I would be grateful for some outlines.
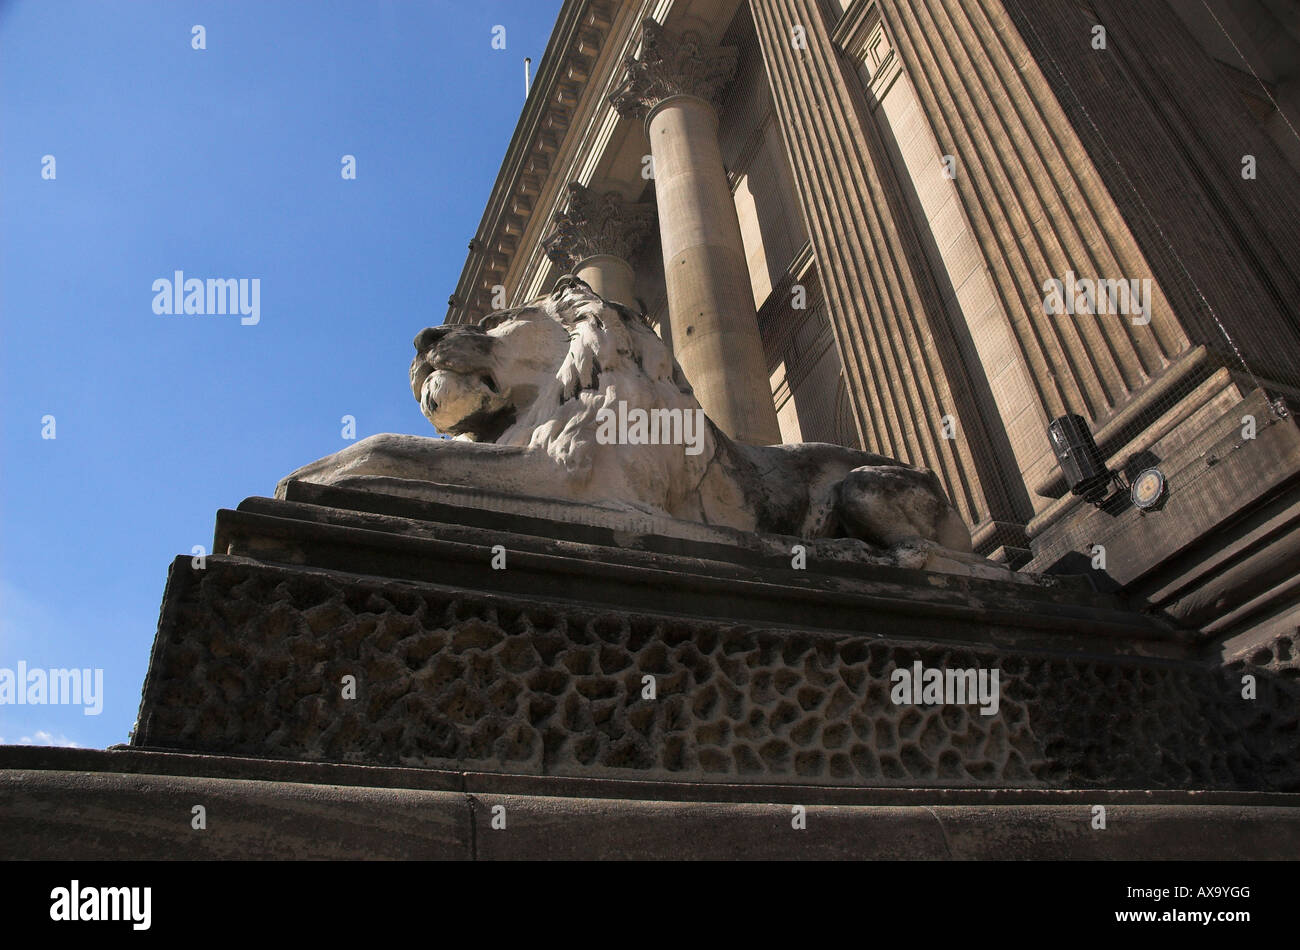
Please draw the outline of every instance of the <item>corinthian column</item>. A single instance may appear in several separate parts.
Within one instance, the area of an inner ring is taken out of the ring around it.
[[[645,20],[640,58],[626,60],[626,78],[609,99],[622,117],[644,119],[651,148],[673,351],[706,412],[723,431],[740,441],[755,444],[777,443],[780,436],[754,305],[736,209],[726,177],[717,136],[717,98],[735,73],[737,50],[702,45],[699,35],[688,32],[676,38],[652,20]]]
[[[586,282],[603,297],[635,309],[634,273],[627,260],[649,234],[654,225],[654,207],[648,204],[629,204],[616,192],[597,193],[577,182],[570,182],[568,209],[556,215],[550,233],[542,242],[548,257],[558,265]]]

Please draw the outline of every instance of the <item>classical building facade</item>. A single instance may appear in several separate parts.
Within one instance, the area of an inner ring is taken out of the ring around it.
[[[977,551],[1028,571],[1088,573],[1220,645],[1293,635],[1300,616],[1300,446],[1294,415],[1300,376],[1300,5],[1288,0],[1182,3],[1155,0],[565,0],[445,318],[459,324],[546,293],[561,274],[575,271],[606,296],[644,312],[671,346],[710,416],[733,437],[753,443],[831,441],[892,455],[935,470],[970,526]],[[1068,413],[1084,418],[1108,466],[1125,480],[1158,467],[1170,490],[1163,509],[1138,510],[1120,486],[1102,506],[1072,493],[1047,435],[1049,422]]]
[[[1296,4],[1273,0],[1171,5],[1151,0],[566,0],[443,326],[420,331],[410,379],[429,420],[474,442],[378,433],[293,471],[274,492],[218,511],[211,555],[173,559],[131,745],[102,750],[0,746],[0,841],[20,858],[769,859],[1291,859],[1300,851],[1300,480],[1296,96]],[[664,445],[588,436],[578,413],[626,396],[652,407],[666,390],[699,419],[662,343],[668,343],[715,422],[739,441],[838,442],[899,456],[935,471],[987,559],[953,549],[962,527],[947,509],[945,546],[916,544],[914,520],[896,546],[843,531],[854,479],[840,447],[756,448],[720,438],[695,469]],[[1048,440],[1063,416],[1099,459],[1095,498]],[[454,326],[550,293],[543,307],[477,328]],[[609,482],[593,481],[576,445],[598,445]],[[521,415],[528,439],[499,437]],[[804,518],[838,509],[836,526]]]

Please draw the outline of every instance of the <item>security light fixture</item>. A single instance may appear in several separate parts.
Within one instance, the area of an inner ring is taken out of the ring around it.
[[[1085,419],[1077,414],[1069,414],[1053,419],[1048,428],[1048,435],[1059,464],[1073,494],[1084,498],[1094,504],[1100,503],[1107,493],[1107,488],[1115,477],[1108,468]]]

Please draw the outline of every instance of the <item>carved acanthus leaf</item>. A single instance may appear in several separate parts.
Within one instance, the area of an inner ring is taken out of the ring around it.
[[[628,57],[625,61],[626,77],[609,98],[616,111],[624,118],[640,118],[662,100],[674,95],[691,95],[704,99],[718,108],[722,92],[735,74],[738,57],[738,48],[705,45],[700,35],[690,30],[677,37],[651,18],[642,22],[642,41],[640,58]]]
[[[656,221],[653,204],[628,204],[618,192],[598,193],[576,182],[569,183],[568,210],[556,215],[551,232],[542,242],[549,259],[568,271],[579,261],[598,254],[607,254],[628,260],[653,229]]]

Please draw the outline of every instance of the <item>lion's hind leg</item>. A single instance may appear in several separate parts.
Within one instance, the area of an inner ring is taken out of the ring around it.
[[[961,552],[972,552],[970,532],[951,504],[936,476],[929,471],[900,464],[861,466],[849,472],[838,486],[837,517],[848,536],[889,548],[920,539],[936,542],[944,547]]]

